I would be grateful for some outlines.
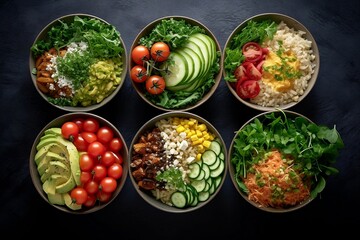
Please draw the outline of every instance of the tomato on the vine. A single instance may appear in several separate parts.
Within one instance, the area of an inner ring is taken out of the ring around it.
[[[61,129],[62,136],[66,139],[70,140],[72,143],[78,135],[79,133],[79,128],[77,124],[71,121],[70,121],[62,124]]]
[[[131,52],[131,57],[134,62],[139,65],[143,65],[144,61],[148,61],[150,58],[150,52],[148,48],[146,46],[142,45],[137,45],[136,48],[135,46]]]
[[[155,95],[161,94],[165,89],[166,84],[164,78],[158,75],[151,75],[146,81],[146,89],[148,93]]]
[[[71,190],[70,195],[72,199],[73,202],[80,205],[87,201],[88,194],[87,194],[86,190],[82,187],[75,187],[75,188]]]
[[[140,65],[134,65],[136,66],[132,67],[130,74],[131,78],[134,82],[141,83],[146,81],[148,77],[146,68],[144,66]]]
[[[168,59],[168,58],[170,54],[170,49],[168,45],[164,42],[157,42],[153,44],[150,50],[152,59],[156,62],[162,62]]]

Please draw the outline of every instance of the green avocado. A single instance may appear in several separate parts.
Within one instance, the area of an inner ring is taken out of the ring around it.
[[[48,193],[48,199],[51,204],[64,205],[65,205],[65,200],[64,202],[63,194],[57,193],[52,194]]]
[[[38,165],[37,169],[40,175],[43,175],[45,171],[49,166],[50,161],[59,161],[63,163],[68,167],[70,167],[70,161],[66,158],[56,153],[48,151],[45,157],[41,159]]]
[[[76,185],[76,183],[72,175],[70,175],[68,179],[69,180],[64,183],[56,186],[55,189],[56,193],[66,193],[72,190]]]
[[[64,176],[68,178],[71,174],[71,172],[70,168],[63,163],[59,161],[51,161],[50,163],[49,161],[49,166],[44,172],[41,176],[41,180],[43,183],[48,179],[54,174],[59,174]]]
[[[55,127],[47,129],[44,131],[44,135],[46,135],[51,134],[60,136],[62,135],[61,130],[61,128]]]
[[[73,210],[78,210],[82,208],[82,205],[77,204],[72,201],[71,197],[68,193],[64,193],[63,195],[62,193],[64,200],[64,201],[67,206],[68,207]]]

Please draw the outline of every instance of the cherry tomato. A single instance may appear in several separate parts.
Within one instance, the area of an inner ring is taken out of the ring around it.
[[[115,163],[113,164],[109,167],[108,168],[107,170],[107,174],[109,177],[113,177],[114,179],[118,179],[122,176],[123,170],[122,165],[119,164],[119,163]]]
[[[104,127],[100,127],[97,132],[97,138],[101,143],[105,144],[111,141],[111,140],[114,136],[114,132],[113,131],[110,127],[106,126],[102,126]]]
[[[80,175],[80,180],[82,184],[83,185],[87,183],[88,181],[92,180],[92,174],[93,173],[89,172],[82,171]]]
[[[73,122],[69,121],[70,122],[64,122],[66,123],[62,124],[61,130],[62,136],[66,139],[70,140],[72,143],[78,135],[79,133],[79,128],[77,124]]]
[[[123,143],[121,139],[119,138],[115,138],[111,139],[111,140],[108,145],[109,149],[110,150],[114,152],[119,152],[123,147]]]
[[[91,171],[94,167],[96,163],[94,158],[88,154],[86,153],[84,153],[80,155],[79,160],[80,169],[83,171],[87,172]]]
[[[239,96],[244,99],[254,98],[255,97],[259,94],[260,90],[260,87],[258,81],[254,80],[247,80],[237,85],[236,91]]]
[[[237,81],[241,81],[241,82],[247,79],[246,73],[246,69],[245,68],[242,64],[240,65],[235,69],[234,74],[234,75],[237,80]]]
[[[101,190],[101,191],[110,193],[114,192],[117,186],[117,180],[112,177],[104,177],[100,182],[99,187]]]
[[[98,191],[96,195],[96,196],[99,201],[103,203],[107,202],[111,199],[112,195],[112,193],[110,193],[102,191]]]
[[[75,124],[77,124],[79,128],[79,132],[82,132],[83,131],[83,127],[84,119],[82,118],[74,118],[76,119],[72,120]]]
[[[117,152],[115,153],[114,153],[116,157],[116,158],[115,162],[121,164],[123,163],[123,158],[121,154]]]
[[[103,165],[99,164],[95,166],[92,171],[93,177],[94,180],[99,182],[104,178],[107,176],[107,168]]]
[[[107,151],[102,155],[101,159],[101,163],[106,167],[107,167],[111,166],[114,162],[115,164],[116,158],[115,154],[111,151]]]
[[[149,49],[145,46],[141,45],[137,45],[139,46],[134,47],[131,53],[132,60],[137,64],[139,65],[143,65],[144,61],[148,61],[150,58],[150,53]]]
[[[99,188],[99,183],[94,180],[92,180],[88,182],[84,185],[84,188],[88,194],[96,194],[98,192]]]
[[[242,52],[245,57],[245,60],[251,62],[255,62],[262,58],[263,52],[262,53],[262,48],[258,43],[254,42],[248,42],[244,44],[242,48]]]
[[[140,65],[134,65],[136,66],[132,67],[130,74],[132,80],[135,82],[141,83],[146,81],[148,77],[146,68]]]
[[[262,76],[262,74],[252,62],[245,62],[241,64],[246,68],[246,75],[248,79],[255,80],[260,80]]]
[[[162,62],[168,59],[168,58],[170,54],[170,49],[168,45],[166,43],[162,42],[157,42],[153,44],[150,50],[152,59],[157,62]]]
[[[99,141],[95,141],[91,143],[90,143],[87,151],[89,155],[97,159],[98,160],[100,160],[101,156],[105,153],[106,149],[104,145],[100,142]]]
[[[151,75],[146,81],[146,89],[150,94],[157,95],[162,93],[165,89],[165,81],[163,77],[156,75]]]
[[[72,189],[70,195],[74,203],[81,205],[82,204],[87,201],[88,194],[87,194],[86,190],[82,187],[74,187],[76,188]]]
[[[87,151],[89,143],[83,138],[81,132],[74,140],[73,142],[76,147],[78,151]]]
[[[90,144],[91,143],[97,140],[97,135],[93,132],[89,132],[83,131],[85,132],[81,132],[80,134],[84,139],[86,142]]]
[[[90,118],[85,119],[83,125],[83,131],[92,132],[94,133],[98,131],[99,127],[99,122],[95,119],[90,117]]]
[[[82,204],[86,207],[93,207],[95,204],[97,200],[96,195],[94,195],[88,194],[87,200]]]

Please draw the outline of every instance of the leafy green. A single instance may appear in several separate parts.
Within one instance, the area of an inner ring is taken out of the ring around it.
[[[244,58],[242,54],[242,48],[245,43],[250,42],[256,42],[261,44],[268,39],[272,39],[277,30],[277,23],[273,21],[269,20],[255,21],[249,20],[244,28],[240,29],[242,30],[232,38],[225,50],[226,56],[224,60],[224,70],[226,74],[225,80],[231,82],[237,81],[233,73],[234,73],[235,68],[240,65]]]
[[[149,48],[156,42],[162,41],[168,44],[171,49],[179,48],[185,44],[190,35],[197,33],[205,33],[205,30],[198,26],[192,25],[188,23],[183,19],[175,19],[171,18],[169,19],[164,19],[159,22],[154,28],[149,35],[142,37],[139,41],[140,44],[148,47]]]
[[[311,179],[312,197],[314,197],[324,189],[326,181],[324,177],[338,173],[337,169],[333,167],[340,150],[345,146],[339,133],[335,127],[329,129],[327,126],[317,125],[300,116],[294,117],[281,111],[264,114],[261,118],[256,118],[242,129],[238,131],[234,140],[233,151],[231,158],[231,162],[235,168],[235,173],[238,184],[245,193],[247,190],[241,179],[246,177],[252,166],[264,158],[265,154],[274,149],[278,149],[282,154],[291,156],[294,160],[293,168],[299,170],[307,179]]]
[[[182,178],[182,173],[179,169],[174,167],[170,167],[170,168],[162,172],[156,176],[156,180],[159,181],[163,181],[172,186],[176,189],[178,190],[182,190],[185,189],[185,184],[183,179]]]

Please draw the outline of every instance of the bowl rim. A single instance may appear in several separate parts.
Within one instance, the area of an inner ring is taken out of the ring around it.
[[[217,50],[220,52],[219,63],[219,72],[214,75],[215,83],[209,90],[198,102],[189,106],[177,109],[171,109],[160,106],[153,103],[148,99],[144,95],[139,86],[140,84],[136,83],[129,78],[133,87],[138,95],[148,104],[157,109],[163,111],[167,112],[176,111],[189,111],[198,107],[207,101],[214,94],[218,87],[221,81],[223,74],[222,75],[223,69],[221,62],[222,62],[222,49],[220,44],[218,40],[212,31],[208,27],[198,20],[194,18],[182,15],[167,15],[154,19],[148,23],[138,32],[131,45],[128,56],[128,72],[131,73],[131,68],[136,65],[132,62],[131,53],[135,46],[137,46],[140,38],[146,35],[159,23],[163,20],[169,19],[182,20],[189,24],[198,26],[205,30],[205,33],[211,37],[215,42]]]
[[[288,208],[278,209],[270,207],[263,207],[253,201],[248,199],[248,197],[239,187],[235,178],[235,172],[234,167],[231,161],[234,145],[235,140],[240,133],[241,130],[247,125],[253,122],[257,118],[261,118],[268,114],[274,113],[282,115],[282,111],[287,116],[298,117],[302,117],[309,121],[309,122],[314,123],[311,119],[300,113],[291,110],[277,109],[268,111],[259,113],[251,118],[247,121],[236,131],[234,136],[231,142],[229,147],[227,161],[228,159],[228,166],[230,178],[233,185],[242,198],[247,202],[258,209],[266,212],[275,213],[283,213],[292,212],[301,208],[309,204],[309,203],[315,199],[310,196],[305,200],[299,204],[295,206]]]
[[[308,81],[308,85],[306,89],[303,94],[299,96],[299,100],[295,102],[291,102],[281,106],[277,107],[270,107],[258,105],[250,102],[239,97],[228,81],[224,80],[230,91],[235,98],[242,103],[247,106],[256,110],[265,112],[274,110],[277,108],[288,109],[293,107],[302,101],[311,91],[315,85],[319,75],[320,65],[320,58],[319,49],[316,41],[312,34],[305,25],[293,17],[282,13],[274,12],[265,12],[267,13],[262,13],[251,16],[241,22],[235,27],[226,40],[222,54],[222,64],[223,66],[226,56],[226,48],[230,43],[233,36],[241,31],[246,25],[250,20],[256,20],[254,21],[269,19],[279,22],[282,20],[290,27],[292,27],[297,30],[301,30],[305,32],[304,37],[312,42],[311,48],[315,57],[314,63],[316,64],[314,68],[314,72],[312,73],[311,77]],[[226,75],[225,69],[222,71],[224,79],[225,79]]]
[[[190,112],[184,111],[173,111],[169,112],[164,112],[157,115],[153,117],[148,120],[138,129],[131,142],[129,148],[129,153],[128,158],[129,166],[128,173],[132,186],[141,198],[147,203],[151,206],[157,209],[165,212],[174,213],[185,213],[194,211],[204,206],[212,201],[218,194],[221,190],[226,180],[228,172],[228,163],[227,158],[228,154],[226,145],[220,133],[211,123],[199,115]],[[212,195],[204,202],[199,202],[195,207],[178,208],[171,206],[167,205],[156,199],[152,196],[139,189],[135,180],[132,175],[131,162],[133,154],[132,148],[139,138],[140,135],[145,131],[153,128],[155,123],[160,120],[169,118],[171,117],[175,117],[194,118],[203,123],[208,127],[208,129],[218,137],[223,147],[225,167],[222,174],[222,179],[218,187]]]
[[[36,90],[43,99],[49,104],[59,109],[69,112],[84,112],[96,110],[112,100],[118,93],[124,84],[127,75],[128,63],[127,51],[125,43],[121,36],[121,32],[118,30],[120,34],[120,41],[122,46],[124,50],[123,54],[121,56],[122,64],[121,82],[113,92],[99,103],[84,107],[79,106],[77,107],[67,106],[63,106],[57,105],[52,103],[47,100],[47,96],[43,93],[40,90],[37,86],[36,82],[36,78],[32,71],[35,65],[35,59],[31,50],[31,46],[33,46],[37,41],[46,37],[46,34],[49,28],[59,23],[59,20],[72,20],[75,16],[93,18],[99,20],[104,23],[110,25],[114,26],[115,29],[116,26],[107,21],[100,17],[91,14],[83,13],[78,13],[74,13],[63,15],[54,19],[45,25],[39,32],[32,43],[29,49],[29,64],[30,76],[32,80],[34,86]]]
[[[128,169],[129,162],[128,161],[128,156],[129,154],[127,145],[125,140],[120,131],[108,120],[98,115],[92,113],[84,112],[73,112],[69,113],[66,113],[53,119],[44,126],[39,132],[33,142],[30,153],[29,158],[29,168],[31,180],[36,190],[43,200],[49,205],[64,212],[72,214],[78,214],[78,215],[91,213],[96,212],[104,208],[113,202],[118,196],[123,189],[127,181]],[[79,210],[72,210],[64,205],[51,204],[48,199],[46,193],[43,191],[36,165],[34,159],[36,152],[37,152],[36,147],[39,142],[41,137],[44,135],[44,131],[52,127],[60,127],[59,123],[60,124],[72,119],[79,118],[77,117],[86,118],[91,117],[97,119],[101,126],[108,126],[114,130],[114,135],[118,136],[123,142],[123,147],[121,152],[123,159],[123,165],[122,163],[123,171],[122,176],[118,180],[118,184],[117,188],[108,202],[97,205],[90,208],[83,208]]]

